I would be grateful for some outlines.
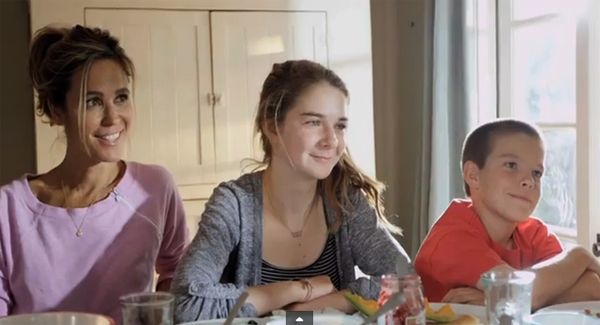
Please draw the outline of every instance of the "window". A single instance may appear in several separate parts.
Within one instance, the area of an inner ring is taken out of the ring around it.
[[[496,0],[497,15],[498,117],[513,117],[533,122],[541,129],[546,141],[546,169],[543,182],[542,197],[534,214],[545,221],[564,241],[578,242],[587,246],[600,229],[591,216],[599,210],[591,205],[590,201],[600,200],[589,196],[597,191],[597,185],[585,181],[600,168],[596,145],[600,132],[592,133],[589,126],[600,122],[591,120],[597,108],[587,89],[596,82],[590,79],[592,69],[598,56],[590,55],[590,49],[597,52],[598,27],[588,24],[598,12],[598,5],[588,1],[536,0]]]

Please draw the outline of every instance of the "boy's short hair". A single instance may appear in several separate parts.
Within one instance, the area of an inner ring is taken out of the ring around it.
[[[468,134],[464,142],[462,150],[462,158],[461,169],[467,161],[472,161],[482,170],[488,157],[492,150],[491,145],[493,138],[501,135],[521,133],[537,138],[542,141],[541,132],[533,125],[523,121],[512,119],[499,119],[482,124]],[[467,196],[471,195],[469,185],[465,181],[464,186],[465,192]]]

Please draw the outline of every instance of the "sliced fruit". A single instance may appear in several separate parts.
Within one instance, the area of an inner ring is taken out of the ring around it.
[[[365,315],[369,316],[375,313],[379,307],[376,300],[370,300],[364,299],[361,295],[354,294],[348,291],[344,291],[344,296],[357,310]]]
[[[449,304],[445,304],[437,310],[433,310],[430,305],[426,298],[425,301],[425,305],[426,319],[441,323],[450,322],[455,320],[459,317],[457,315]]]

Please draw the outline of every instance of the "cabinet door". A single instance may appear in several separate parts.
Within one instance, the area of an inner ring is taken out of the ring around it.
[[[163,165],[172,173],[184,199],[207,197],[217,181],[215,173],[215,154],[212,106],[206,101],[205,95],[211,91],[210,44],[208,12],[204,11],[87,9],[85,13],[85,24],[104,27],[120,39],[124,48],[135,64],[136,69],[135,92],[134,91],[136,114],[128,159]]]
[[[213,61],[213,88],[216,95],[220,100],[215,103],[214,114],[215,119],[216,155],[218,175],[222,179],[235,178],[247,170],[243,170],[243,161],[249,158],[262,159],[262,151],[254,134],[254,120],[262,84],[272,67],[273,63],[280,62],[290,59],[309,59],[327,66],[326,17],[325,12],[211,12],[212,49]]]

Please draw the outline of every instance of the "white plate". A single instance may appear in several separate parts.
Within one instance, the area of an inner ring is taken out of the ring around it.
[[[46,312],[48,313],[26,314],[21,314],[0,318],[0,325],[60,325],[64,324],[77,325],[115,325],[112,319],[106,316],[87,313],[69,312]]]
[[[478,318],[482,324],[486,324],[486,311],[484,306],[477,305],[459,304],[450,304],[455,313],[459,315],[470,314]],[[445,303],[429,303],[432,309],[437,310],[442,307]]]
[[[357,315],[353,316],[341,314],[313,314],[313,325],[359,325],[363,323],[363,318]],[[284,317],[279,319],[269,321],[266,325],[286,325],[286,320]]]
[[[600,324],[600,319],[598,318],[585,315],[580,312],[564,311],[546,311],[548,312],[537,313],[531,316],[532,322],[529,324],[540,325],[596,325]]]
[[[537,311],[536,314],[541,313],[552,311],[570,311],[579,312],[583,313],[585,309],[589,309],[596,312],[600,312],[600,301],[584,301],[580,302],[567,303],[554,305],[543,308]]]
[[[268,317],[266,318],[234,318],[232,325],[248,325],[251,320],[255,322],[259,325],[264,325],[270,320],[274,317]],[[180,325],[223,325],[226,319],[217,319],[213,320],[206,320],[183,323],[178,324]],[[278,318],[280,317],[275,317]]]

